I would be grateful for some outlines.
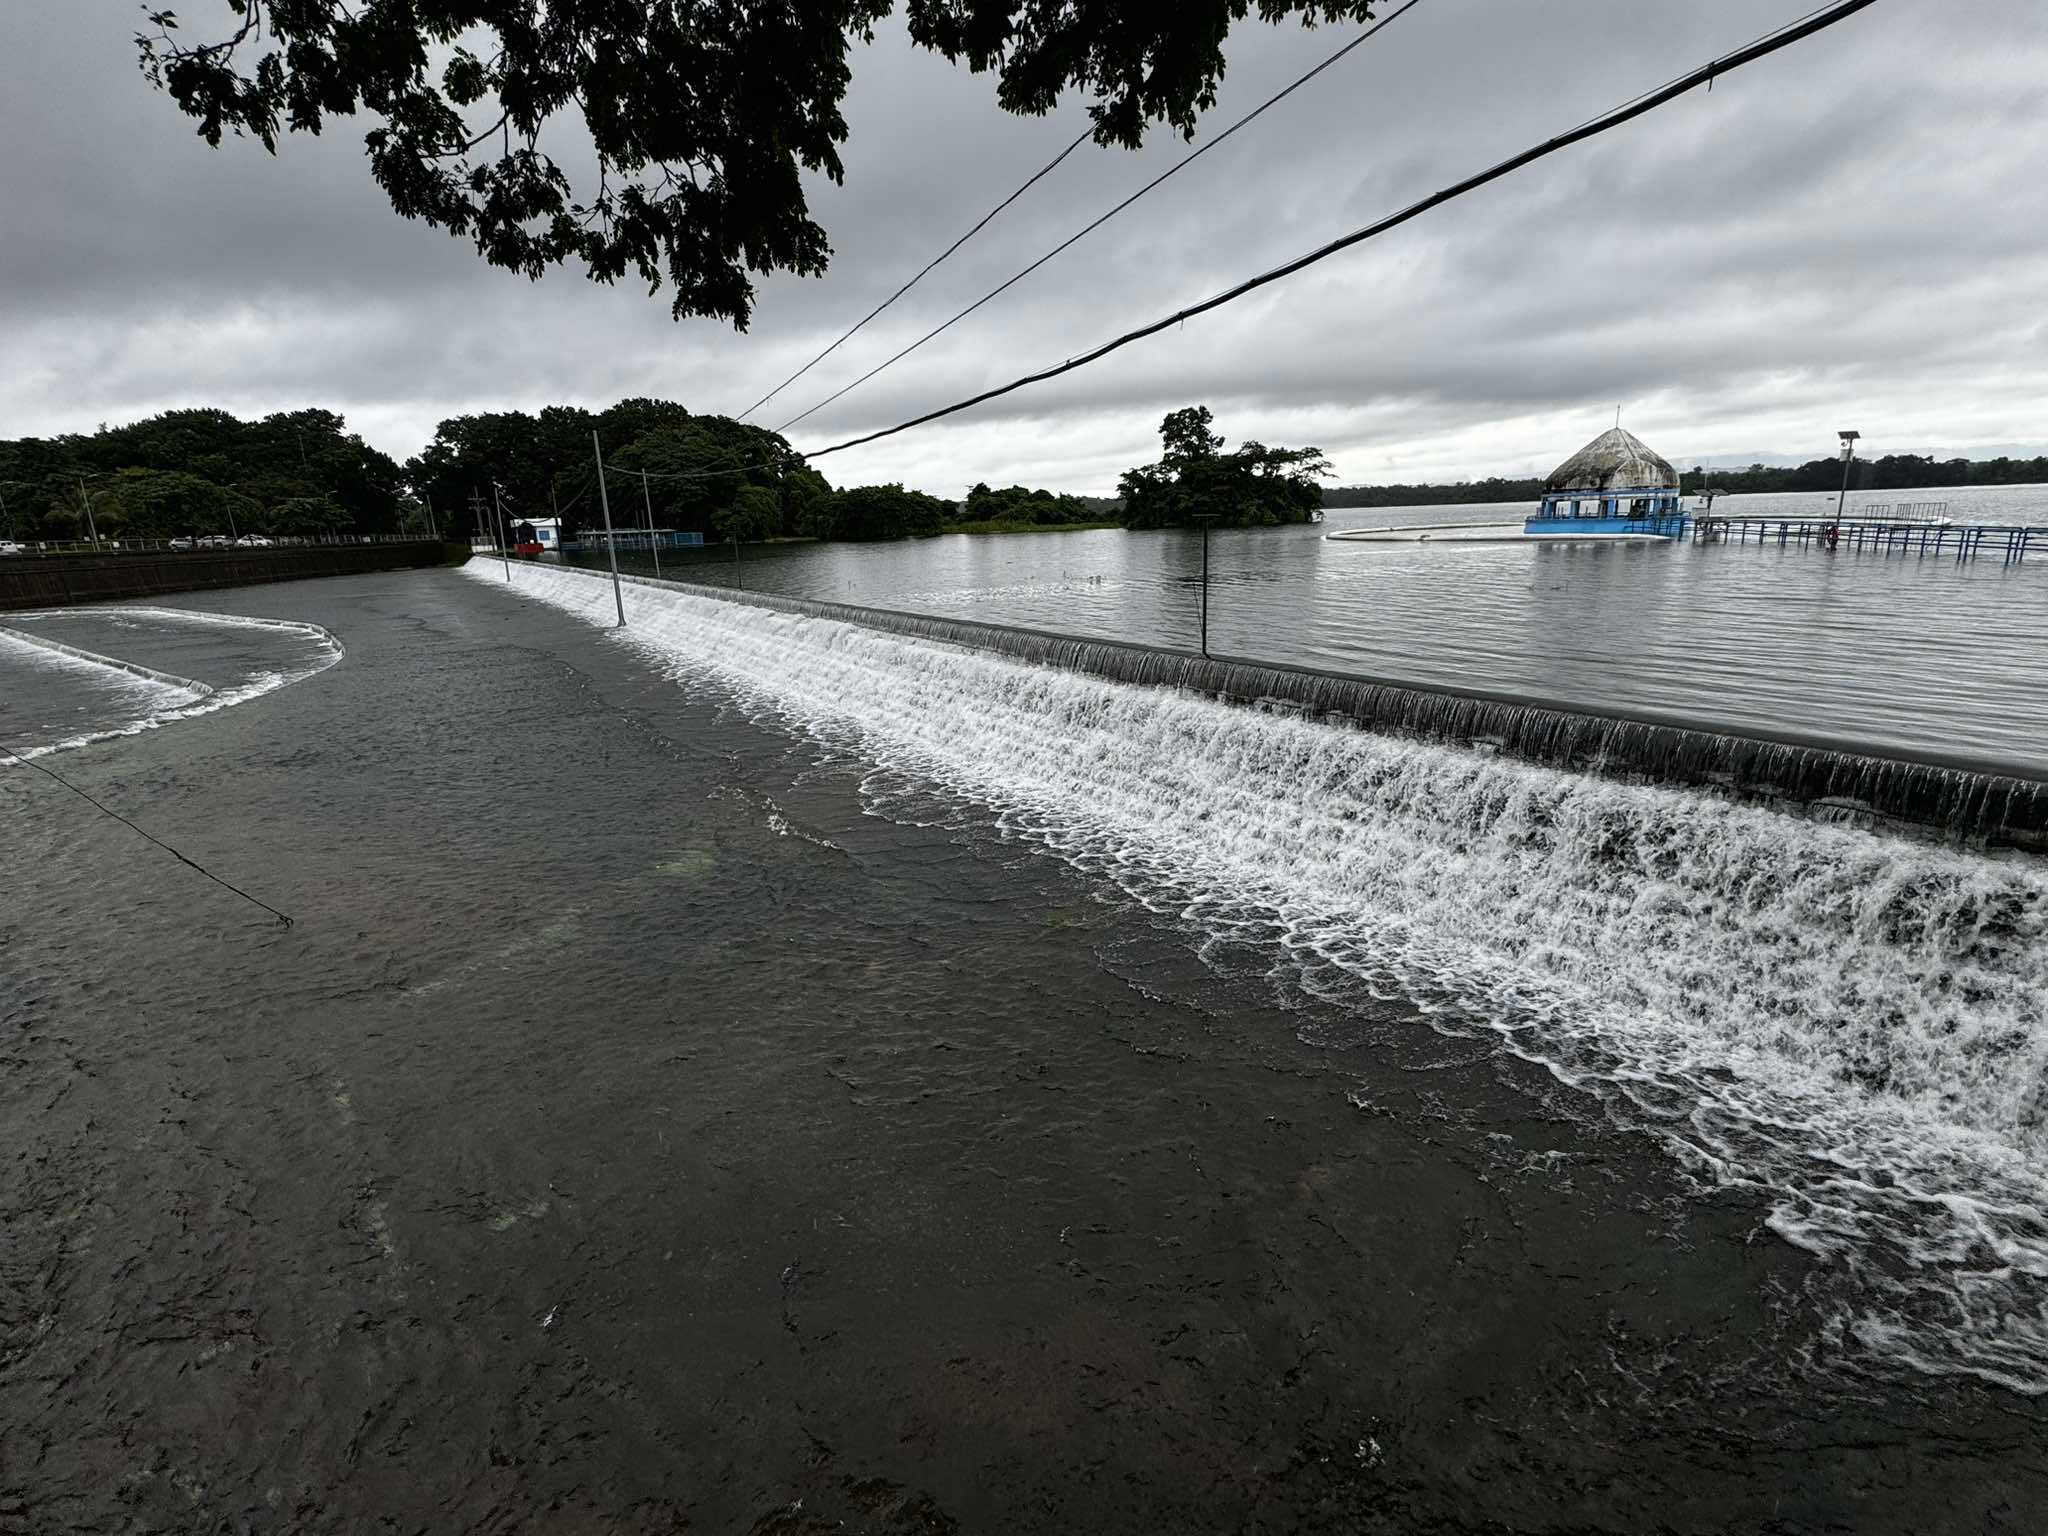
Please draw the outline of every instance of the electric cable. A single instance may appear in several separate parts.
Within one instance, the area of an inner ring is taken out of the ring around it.
[[[1095,130],[1091,127],[1073,140],[1051,161],[1042,167],[910,279],[813,358],[734,418],[742,422],[825,359],[855,334],[906,294],[927,275],[991,222],[1034,185],[1052,171],[1092,136]]]
[[[781,433],[851,392],[972,314],[1092,233],[1270,109],[1357,49],[1422,1],[1407,0],[1397,8],[1196,149],[985,295],[864,374],[775,429]]]
[[[7,758],[42,773],[98,810],[127,827],[212,881],[271,915],[284,927],[292,927],[294,919],[215,874],[171,845],[105,805],[90,794],[35,759],[10,749],[0,748]]]
[[[1814,12],[1629,102],[1431,195],[1383,219],[1342,236],[1196,304],[1117,337],[1081,355],[891,426],[802,454],[806,461],[859,446],[906,431],[1086,366],[1117,350],[1229,303],[1408,222],[1433,209],[1573,145],[1608,132],[1724,75],[1832,26],[1872,4],[1876,0],[1845,0]]]

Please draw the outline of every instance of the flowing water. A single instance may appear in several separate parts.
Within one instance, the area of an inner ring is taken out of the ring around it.
[[[1702,1186],[1762,1192],[1776,1233],[1827,1262],[1838,1346],[1935,1374],[1971,1374],[2029,1394],[2048,1391],[2048,871],[2039,861],[1964,853],[1803,821],[1678,790],[1630,785],[1240,708],[821,620],[636,585],[621,639],[685,683],[726,689],[753,710],[867,763],[870,805],[897,818],[984,823],[1053,852],[1186,923],[1209,943],[1262,945],[1300,988],[1324,999],[1406,996],[1452,1033],[1488,1033],[1666,1143]],[[610,627],[611,586],[577,571],[516,565],[512,590]],[[474,563],[476,580],[504,581],[498,567]]]
[[[617,631],[608,584],[558,568],[473,566],[263,586],[18,623],[44,644],[0,644],[0,705],[73,750],[0,777],[0,1531],[755,1530],[1214,1532],[2032,1531],[2048,1501],[2043,1123],[2044,861],[1947,848],[1205,698],[1184,655],[1106,675],[1113,646],[1015,654],[970,646],[952,620],[870,626],[634,584]],[[47,648],[59,642],[216,690],[182,714],[173,698],[72,718],[145,678]],[[201,714],[272,675],[300,680]]]
[[[129,734],[246,702],[323,670],[343,655],[342,644],[317,625],[261,620],[183,609],[125,606],[11,613],[0,624],[0,748],[33,757]]]
[[[1210,538],[1210,648],[1216,653],[1511,693],[1600,708],[1634,710],[1729,728],[1809,732],[1852,739],[1875,748],[1953,752],[2022,764],[2048,762],[2048,560],[2023,563],[1768,547],[1671,545],[1378,545],[1325,541],[1324,532],[1399,524],[1520,520],[1525,507],[1491,506],[1334,510],[1323,527],[1215,531]],[[1192,533],[1100,531],[995,536],[953,536],[891,544],[749,547],[736,573],[730,549],[663,555],[667,574],[791,595],[1193,649],[1199,630],[1201,539]],[[2002,487],[1852,496],[1850,504],[1945,499],[1953,519],[2048,524],[2048,487]],[[1832,512],[1831,497],[1723,497],[1716,509],[1742,516]],[[626,568],[650,573],[646,557],[621,556]]]

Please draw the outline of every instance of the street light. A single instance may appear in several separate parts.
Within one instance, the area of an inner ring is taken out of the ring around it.
[[[1853,430],[1841,430],[1838,434],[1842,445],[1841,452],[1844,465],[1842,484],[1838,498],[1837,527],[1842,519],[1855,451],[1855,443],[1860,439],[1860,433]]]
[[[96,553],[103,552],[96,530],[96,526],[89,494],[85,483],[87,479],[103,477],[108,472],[96,472],[92,475],[79,475],[78,479],[82,500],[86,514],[89,534]]]

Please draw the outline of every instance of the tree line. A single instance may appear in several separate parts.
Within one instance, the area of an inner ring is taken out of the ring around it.
[[[244,421],[221,409],[184,409],[88,434],[0,441],[0,539],[141,541],[193,536],[437,533],[458,542],[535,518],[560,518],[565,540],[601,522],[607,499],[613,524],[701,533],[708,543],[786,538],[888,539],[944,532],[1114,526],[1156,528],[1212,519],[1241,527],[1305,521],[1314,515],[1328,463],[1320,450],[1275,448],[1249,441],[1226,453],[1207,407],[1191,406],[1164,418],[1161,459],[1126,472],[1115,500],[977,483],[956,503],[896,484],[835,487],[774,432],[656,398],[630,398],[597,412],[571,405],[445,418],[421,452],[402,464],[351,433],[338,413],[309,409]],[[606,472],[600,487],[592,435],[603,448]]]
[[[202,408],[167,412],[133,424],[44,439],[0,440],[0,539],[72,541],[95,531],[102,540],[161,539],[194,534],[279,534],[301,536],[343,532],[390,533],[407,527],[405,473],[396,461],[347,431],[342,416],[315,408],[242,421],[226,411]]]
[[[2048,458],[1937,459],[1926,455],[1900,454],[1855,460],[1850,479],[1851,490],[1935,489],[1979,485],[2048,484]],[[1545,483],[1542,478],[1489,477],[1481,480],[1450,483],[1401,483],[1331,487],[1323,493],[1323,505],[1330,508],[1529,502],[1541,499]],[[1777,494],[1839,491],[1843,480],[1841,459],[1827,456],[1795,466],[1752,465],[1743,469],[1694,467],[1680,473],[1681,491],[1690,496],[1708,488],[1727,494]]]

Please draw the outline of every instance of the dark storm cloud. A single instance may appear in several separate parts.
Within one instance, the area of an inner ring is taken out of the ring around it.
[[[1548,468],[1626,402],[1630,424],[1672,453],[1827,450],[1833,426],[1853,415],[1880,447],[2043,439],[2048,206],[2033,190],[2048,167],[2048,29],[2029,0],[1977,0],[1938,9],[1880,5],[1836,31],[1245,301],[1058,382],[823,464],[835,478],[901,477],[946,494],[979,477],[1101,491],[1152,449],[1158,416],[1190,400],[1210,401],[1229,436],[1323,443],[1348,479]],[[826,279],[764,281],[752,332],[668,320],[666,300],[561,274],[536,284],[483,267],[460,242],[392,216],[361,162],[361,123],[287,141],[276,161],[246,143],[209,152],[134,72],[127,7],[21,0],[0,9],[0,55],[9,62],[0,186],[0,435],[70,430],[184,403],[217,403],[245,412],[330,403],[381,446],[410,453],[448,413],[645,393],[733,412],[799,365],[1068,141],[1083,123],[1077,102],[1040,121],[997,111],[990,82],[913,50],[892,30],[856,57],[846,185],[813,184],[814,209],[836,248]],[[863,432],[1091,347],[1577,122],[1791,17],[1798,5],[1647,6],[1637,0],[1426,0],[1412,14],[1073,251],[891,371],[791,431],[807,447]],[[760,414],[778,425],[951,314],[1187,151],[1169,134],[1137,154],[1084,148],[895,309]],[[1351,34],[1242,26],[1211,133]]]

